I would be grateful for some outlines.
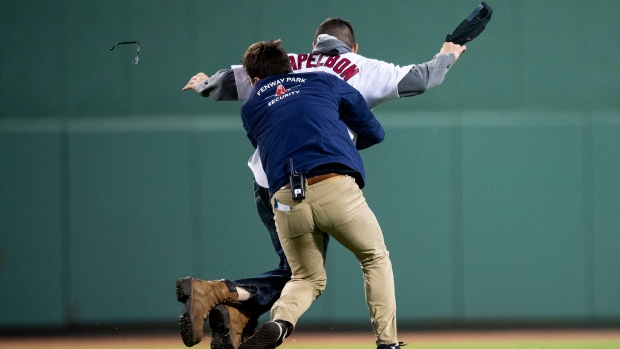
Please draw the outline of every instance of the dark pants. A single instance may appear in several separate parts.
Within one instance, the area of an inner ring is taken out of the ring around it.
[[[248,300],[243,302],[243,307],[251,312],[253,318],[257,318],[261,315],[270,310],[274,303],[280,296],[281,292],[285,285],[291,278],[292,275],[291,270],[279,240],[274,219],[274,215],[270,201],[270,194],[268,189],[260,186],[254,180],[254,193],[258,214],[261,220],[268,230],[274,248],[280,259],[278,267],[274,269],[261,274],[256,277],[232,281],[238,286],[246,288],[249,291],[256,294]],[[324,242],[324,251],[327,252],[327,248],[329,236],[325,233]]]

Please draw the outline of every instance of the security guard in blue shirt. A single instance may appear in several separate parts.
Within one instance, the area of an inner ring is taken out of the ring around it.
[[[385,133],[358,91],[336,77],[322,73],[291,74],[290,60],[278,41],[254,43],[246,52],[243,62],[254,87],[241,112],[244,127],[252,144],[258,148],[272,193],[272,204],[279,238],[292,270],[292,278],[285,286],[279,299],[271,309],[271,320],[260,327],[256,333],[240,345],[238,349],[261,349],[272,348],[282,343],[283,339],[292,333],[299,318],[326,287],[323,241],[324,234],[329,234],[355,255],[363,271],[366,299],[378,348],[400,348],[396,328],[396,305],[392,267],[379,224],[366,202],[361,190],[365,177],[363,165],[358,149],[366,148],[382,141]],[[357,136],[355,144],[351,139],[348,128]]]

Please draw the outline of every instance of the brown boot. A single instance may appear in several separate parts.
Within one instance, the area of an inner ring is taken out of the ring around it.
[[[220,304],[213,308],[209,317],[209,323],[212,333],[211,349],[236,349],[242,341],[253,334],[258,320],[251,320],[248,312],[239,305]]]
[[[178,301],[184,303],[183,312],[179,319],[180,333],[183,341],[186,346],[190,347],[198,343],[202,340],[204,323],[213,307],[224,302],[238,299],[238,295],[235,285],[231,282],[227,280],[207,281],[188,277],[177,280],[176,285],[177,297]]]

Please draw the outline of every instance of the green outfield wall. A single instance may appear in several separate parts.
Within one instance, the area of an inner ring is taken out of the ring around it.
[[[216,102],[180,89],[199,70],[209,74],[238,63],[247,47],[255,41],[280,38],[288,52],[309,51],[315,28],[328,16],[351,20],[363,55],[403,65],[428,61],[437,53],[446,35],[478,4],[473,1],[400,1],[382,2],[338,1],[295,2],[137,1],[27,1],[5,3],[0,18],[2,92],[0,96],[0,330],[47,327],[175,323],[182,308],[175,295],[175,279],[188,275],[208,279],[251,277],[275,267],[278,261],[253,204],[252,175],[245,162],[253,151],[238,116],[241,102]],[[395,272],[399,322],[405,325],[425,326],[539,324],[620,325],[620,149],[619,46],[611,43],[620,33],[620,1],[551,0],[543,2],[498,0],[486,2],[495,10],[491,23],[451,70],[443,84],[425,94],[380,105],[373,111],[387,132],[384,143],[361,152],[368,172],[365,194],[382,227]],[[328,288],[301,320],[300,325],[325,323],[369,326],[360,267],[349,252],[333,241],[327,254]],[[138,40],[141,48],[139,65],[132,65],[136,46],[126,45],[109,50],[117,42]]]

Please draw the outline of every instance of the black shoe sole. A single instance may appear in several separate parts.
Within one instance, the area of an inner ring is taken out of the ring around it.
[[[226,305],[221,304],[214,307],[209,314],[209,324],[212,334],[211,349],[236,349],[234,344],[230,335],[230,315]]]
[[[279,340],[282,335],[282,328],[278,323],[274,322],[267,322],[251,337],[241,344],[238,349],[264,349],[275,348]]]
[[[191,278],[185,278],[177,280],[176,285],[177,301],[184,303],[182,315],[179,318],[179,324],[180,334],[184,344],[188,347],[194,346],[200,342],[203,338],[197,338],[194,324],[190,313],[191,311],[191,302],[190,297],[192,293],[192,285]]]
[[[187,277],[187,278],[178,279],[176,282],[176,288],[177,300],[182,303],[183,303],[190,297],[192,289],[192,285],[191,278]]]

